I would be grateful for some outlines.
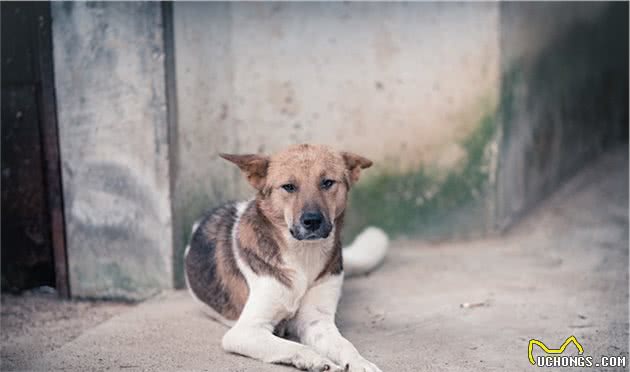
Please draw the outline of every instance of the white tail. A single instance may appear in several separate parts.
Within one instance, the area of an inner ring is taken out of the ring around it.
[[[383,230],[375,227],[368,227],[356,237],[352,244],[343,249],[343,260],[344,272],[346,277],[359,275],[368,273],[377,267],[384,259],[388,248],[389,238]]]

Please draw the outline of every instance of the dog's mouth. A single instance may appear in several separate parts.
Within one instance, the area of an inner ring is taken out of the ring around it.
[[[327,239],[332,231],[332,226],[325,226],[316,231],[309,231],[304,229],[299,226],[295,226],[288,229],[293,238],[299,241],[313,241]]]

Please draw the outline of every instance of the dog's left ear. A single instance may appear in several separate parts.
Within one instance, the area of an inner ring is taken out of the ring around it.
[[[349,171],[349,175],[351,184],[355,183],[359,180],[361,169],[365,169],[370,167],[373,164],[371,160],[356,154],[348,152],[342,152],[341,154],[345,162],[346,167]]]
[[[269,158],[263,155],[250,154],[238,155],[221,153],[219,156],[237,165],[245,175],[251,185],[258,190],[262,190],[265,184],[269,162]]]

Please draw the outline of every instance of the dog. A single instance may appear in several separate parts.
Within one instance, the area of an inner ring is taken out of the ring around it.
[[[256,191],[256,197],[246,202],[229,203],[211,211],[193,226],[192,237],[185,253],[185,277],[191,295],[203,304],[209,316],[230,327],[221,341],[224,350],[270,363],[285,364],[308,371],[342,371],[381,372],[378,367],[361,356],[355,347],[341,335],[335,324],[335,315],[344,276],[366,273],[375,268],[385,258],[389,237],[381,230],[371,226],[360,234],[350,246],[342,250],[340,237],[349,190],[359,179],[362,170],[372,166],[371,160],[349,152],[338,152],[326,146],[303,144],[293,146],[272,156],[219,154],[225,159],[237,165]],[[288,335],[299,342],[279,336]]]

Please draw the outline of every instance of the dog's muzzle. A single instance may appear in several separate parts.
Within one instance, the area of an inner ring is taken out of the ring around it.
[[[328,237],[332,229],[332,225],[322,213],[318,211],[304,211],[299,220],[299,224],[295,224],[289,229],[292,236],[298,240],[311,240],[324,239]]]

